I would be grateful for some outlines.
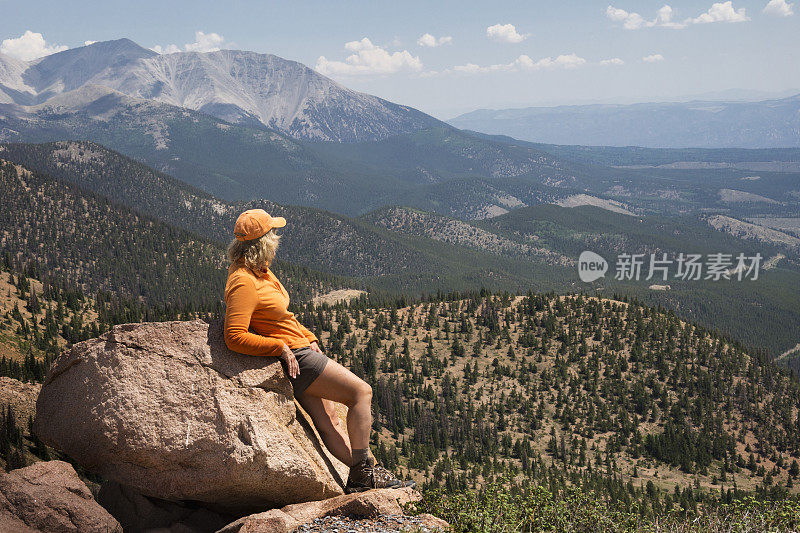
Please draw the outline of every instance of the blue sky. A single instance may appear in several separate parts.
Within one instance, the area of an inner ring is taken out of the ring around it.
[[[718,2],[659,2],[623,0],[556,2],[468,1],[389,2],[379,1],[275,2],[152,0],[85,2],[0,0],[0,51],[12,54],[39,54],[92,41],[129,37],[144,47],[191,49],[236,48],[276,54],[318,69],[347,86],[421,109],[444,119],[477,108],[496,108],[608,101],[656,101],[737,88],[776,93],[800,87],[800,6],[784,0],[769,0]]]

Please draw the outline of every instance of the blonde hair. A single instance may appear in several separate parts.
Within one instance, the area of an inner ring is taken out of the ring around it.
[[[247,267],[258,273],[259,272],[269,267],[274,259],[280,240],[280,236],[276,234],[274,228],[259,238],[243,241],[236,239],[232,240],[227,249],[228,258],[234,265]]]

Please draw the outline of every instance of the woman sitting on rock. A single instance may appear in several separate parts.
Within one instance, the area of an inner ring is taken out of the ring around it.
[[[239,216],[234,227],[234,239],[228,248],[228,256],[231,262],[225,292],[226,309],[224,336],[227,346],[233,351],[255,356],[273,356],[279,358],[293,386],[295,398],[311,417],[324,443],[334,456],[351,468],[345,490],[350,493],[376,488],[399,488],[416,484],[399,480],[387,470],[375,464],[368,452],[369,436],[372,422],[371,411],[372,388],[368,384],[341,365],[325,356],[319,346],[317,337],[301,324],[287,308],[290,300],[286,290],[269,267],[275,256],[279,241],[275,229],[286,225],[283,217],[272,217],[260,208],[246,211]],[[333,402],[345,404],[349,408],[346,434],[341,426]]]

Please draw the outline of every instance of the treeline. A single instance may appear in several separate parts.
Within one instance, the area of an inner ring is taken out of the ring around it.
[[[212,309],[217,307],[225,277],[224,256],[220,246],[112,204],[102,198],[41,175],[23,170],[9,163],[0,163],[0,226],[5,236],[2,248],[3,255],[11,254],[11,262],[43,271],[54,277],[71,280],[93,291],[113,292],[121,297],[140,298],[152,306],[172,306],[177,309]],[[35,266],[26,266],[30,262],[35,262]]]
[[[129,321],[154,320],[220,313],[228,265],[223,245],[168,225],[74,186],[5,162],[0,162],[0,229],[5,235],[0,252],[5,268],[23,273],[37,279],[46,277],[52,286],[68,279],[70,288],[91,294],[101,305],[100,325]],[[273,267],[296,301],[306,300],[341,284],[338,278],[278,260]],[[153,172],[120,156],[118,163],[130,165],[110,172]],[[169,176],[155,175],[168,185],[173,184],[176,192],[182,191]],[[85,175],[91,175],[89,163]]]
[[[38,437],[32,432],[33,419],[29,418],[27,422],[27,429],[21,426],[18,416],[11,405],[0,405],[0,459],[6,472],[27,466],[34,460],[50,460],[52,456],[50,451]]]
[[[104,291],[86,293],[81,285],[63,280],[43,273],[32,259],[23,267],[16,264],[7,253],[0,264],[0,275],[10,282],[11,288],[6,296],[9,303],[13,302],[9,310],[0,317],[0,332],[5,332],[6,341],[16,343],[20,357],[11,357],[6,354],[0,354],[0,376],[12,377],[21,381],[42,382],[51,363],[61,350],[75,343],[99,336],[115,324],[147,321],[184,320],[195,318],[211,318],[220,315],[221,302],[217,309],[203,311],[187,307],[182,309],[169,305],[149,305],[139,298],[123,297]]]

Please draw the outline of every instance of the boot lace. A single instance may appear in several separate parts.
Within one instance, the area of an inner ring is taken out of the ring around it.
[[[375,481],[375,486],[388,485],[394,485],[402,482],[390,471],[381,465],[376,463],[372,468],[372,474]]]

